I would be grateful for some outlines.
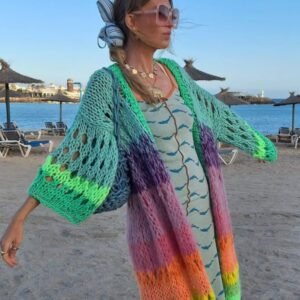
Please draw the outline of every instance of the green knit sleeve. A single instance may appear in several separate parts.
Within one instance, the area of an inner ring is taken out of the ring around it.
[[[108,195],[113,183],[115,177],[118,161],[118,151],[116,141],[113,133],[112,110],[111,112],[112,86],[111,77],[104,71],[99,70],[91,76],[80,105],[78,112],[72,125],[64,139],[51,155],[49,155],[44,163],[39,169],[33,182],[29,188],[28,193],[40,202],[75,224],[79,223],[87,219],[104,201]]]
[[[205,107],[212,121],[213,129],[217,139],[222,142],[230,144],[237,147],[253,156],[253,157],[270,161],[273,161],[277,159],[277,151],[275,146],[269,139],[249,125],[248,123],[236,114],[226,105],[196,84],[197,86],[197,96],[199,100],[204,103],[203,107]]]
[[[166,64],[176,78],[182,95],[184,96],[186,101],[195,109],[197,104],[196,115],[198,112],[198,118],[206,122],[213,129],[215,137],[220,141],[233,145],[248,153],[256,158],[271,161],[277,160],[277,151],[274,145],[270,140],[250,126],[247,122],[234,113],[224,104],[215,97],[201,87],[188,75],[186,71],[182,68],[173,60],[163,58],[158,61]]]

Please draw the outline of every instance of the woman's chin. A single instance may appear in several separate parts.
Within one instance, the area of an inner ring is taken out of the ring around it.
[[[169,48],[170,44],[170,41],[162,43],[159,45],[158,45],[157,49],[161,49],[161,50]]]
[[[170,40],[162,40],[158,42],[152,42],[144,43],[155,50],[163,50],[169,48],[170,44]]]

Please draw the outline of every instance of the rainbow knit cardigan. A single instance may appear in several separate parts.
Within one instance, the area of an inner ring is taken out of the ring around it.
[[[112,115],[113,99],[112,76],[104,70],[97,70],[91,77],[74,122],[63,141],[41,166],[29,190],[29,194],[70,221],[75,224],[87,219],[105,202],[113,186],[119,163],[124,161],[128,167],[129,179],[128,215],[127,234],[129,249],[140,290],[140,299],[159,300],[216,299],[201,259],[201,255],[193,238],[191,228],[177,198],[169,175],[160,156],[151,131],[137,102],[118,65],[114,64],[110,68],[114,73],[120,87],[122,98],[118,119],[120,130],[120,142],[116,142]],[[226,299],[231,300],[241,299],[238,262],[234,246],[233,233],[218,155],[216,144],[217,140],[234,145],[257,158],[272,161],[276,159],[277,155],[274,145],[235,114],[226,106],[200,87],[173,60],[159,59],[160,63],[164,64],[171,72],[176,80],[182,97],[195,116],[192,130],[196,151],[209,183],[211,204],[222,277]]]

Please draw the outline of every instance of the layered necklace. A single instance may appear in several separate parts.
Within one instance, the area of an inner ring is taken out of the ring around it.
[[[150,90],[153,96],[159,100],[163,100],[163,94],[160,88],[155,87],[156,79],[158,72],[158,65],[155,61],[153,64],[153,71],[151,72],[147,72],[138,70],[134,67],[130,65],[127,63],[125,63],[125,68],[134,75],[140,76],[143,80],[149,79],[153,80],[154,79],[153,83],[150,87]]]
[[[153,79],[154,79],[157,74],[157,64],[155,63],[153,63],[153,71],[151,72],[140,71],[136,69],[136,68],[132,66],[127,63],[125,63],[125,65],[126,69],[132,73],[134,75],[138,75],[142,77],[144,79],[148,78]]]

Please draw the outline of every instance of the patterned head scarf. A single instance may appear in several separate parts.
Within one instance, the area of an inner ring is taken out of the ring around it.
[[[98,37],[98,46],[103,49],[107,44],[109,48],[114,47],[121,47],[124,45],[124,41],[125,37],[124,34],[120,28],[115,24],[114,19],[113,4],[114,3],[109,0],[98,0],[97,3],[98,8],[101,16],[104,22],[105,22],[105,26],[101,29],[99,34]],[[104,46],[101,46],[99,42],[99,38],[105,42]]]

